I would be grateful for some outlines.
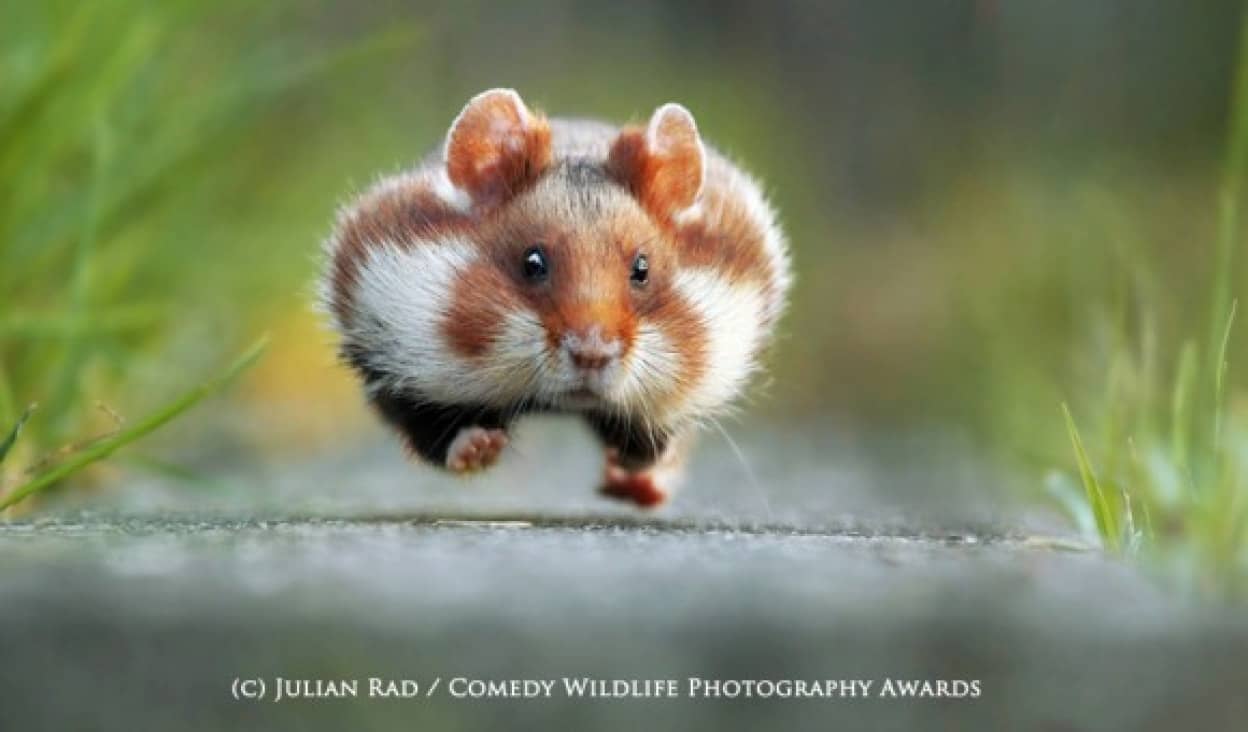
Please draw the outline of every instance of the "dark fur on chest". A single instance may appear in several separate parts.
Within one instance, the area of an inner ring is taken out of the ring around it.
[[[448,403],[431,400],[420,395],[389,388],[386,377],[348,354],[348,358],[359,372],[372,393],[371,401],[383,419],[397,431],[411,450],[436,466],[445,466],[450,445],[462,429],[475,426],[490,429],[509,429],[512,423],[523,415],[537,413],[570,413],[547,405],[527,403],[504,408],[471,403]],[[572,413],[583,417],[603,444],[619,451],[619,464],[631,470],[639,470],[652,465],[666,446],[670,436],[644,427],[641,422],[620,416],[589,411]]]

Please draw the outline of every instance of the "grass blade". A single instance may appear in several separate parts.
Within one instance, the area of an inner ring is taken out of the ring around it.
[[[13,388],[5,366],[4,355],[0,353],[0,424],[8,423],[16,419]]]
[[[23,413],[18,419],[5,439],[0,444],[0,465],[4,462],[5,458],[16,442],[25,424],[38,405],[32,404],[27,407]]]
[[[93,444],[46,471],[36,476],[7,495],[0,498],[0,510],[7,509],[28,497],[62,480],[92,463],[108,457],[120,448],[153,432],[230,383],[236,376],[254,364],[267,346],[267,337],[257,341],[224,370],[213,378],[190,390],[161,409],[109,438]]]
[[[88,205],[72,255],[68,298],[71,322],[82,323],[88,313],[92,274],[92,262],[98,243],[98,216],[99,204],[106,181],[105,175],[110,157],[110,133],[106,122],[98,122],[95,127],[95,132],[91,147],[92,169],[88,186]],[[48,413],[54,429],[58,429],[65,413],[71,410],[78,394],[82,367],[91,355],[91,332],[82,327],[75,329],[64,344],[59,373],[54,379]]]
[[[1219,201],[1219,215],[1214,257],[1214,277],[1211,289],[1213,297],[1210,316],[1209,357],[1213,357],[1218,337],[1224,329],[1221,324],[1221,317],[1230,307],[1232,296],[1232,258],[1239,232],[1240,207],[1245,171],[1248,166],[1248,8],[1241,13],[1236,65],[1231,90],[1231,117],[1227,132],[1226,151]]]
[[[1075,454],[1081,480],[1084,486],[1088,501],[1092,508],[1098,530],[1106,544],[1112,551],[1117,551],[1120,543],[1120,536],[1116,526],[1117,522],[1113,515],[1104,491],[1096,476],[1086,452],[1068,405],[1063,402],[1062,407],[1069,435]]]
[[[1227,353],[1232,329],[1237,311],[1237,300],[1233,300],[1231,304],[1220,343],[1220,347],[1215,365],[1214,422],[1214,446],[1215,452],[1220,445],[1224,396],[1225,377],[1228,366]]]
[[[1195,342],[1189,340],[1182,346],[1172,395],[1171,410],[1171,441],[1172,459],[1184,477],[1188,478],[1189,457],[1191,446],[1193,397],[1196,393],[1197,371],[1197,347]]]

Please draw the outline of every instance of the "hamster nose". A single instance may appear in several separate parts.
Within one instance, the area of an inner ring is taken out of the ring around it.
[[[614,356],[601,349],[594,348],[590,349],[583,348],[574,350],[569,349],[569,353],[572,363],[577,367],[584,370],[599,370],[606,367],[613,360]]]
[[[596,329],[587,335],[569,334],[565,336],[563,345],[572,363],[576,368],[587,371],[597,371],[606,368],[620,355],[620,343],[615,340],[604,340]]]

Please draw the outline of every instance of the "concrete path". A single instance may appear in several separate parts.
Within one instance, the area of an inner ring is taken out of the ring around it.
[[[588,440],[563,424],[535,424],[497,473],[467,486],[407,466],[384,444],[307,459],[217,472],[221,486],[196,488],[146,481],[118,493],[69,500],[53,511],[0,526],[0,729],[466,729],[541,726],[558,729],[1022,729],[1055,730],[1241,729],[1248,712],[1248,622],[1234,612],[1192,605],[1129,566],[1084,549],[1049,518],[1026,514],[1001,495],[999,476],[938,436],[859,442],[828,428],[746,433],[739,440],[749,471],[722,439],[709,438],[684,495],[664,512],[646,515],[601,501],[588,490],[598,468]],[[628,698],[579,698],[567,686],[587,677]],[[312,681],[297,688],[322,697],[273,701],[279,678]],[[925,691],[912,681],[944,682],[945,698],[904,698]],[[380,689],[413,698],[369,698],[371,678]],[[264,682],[265,700],[234,699],[256,693]]]

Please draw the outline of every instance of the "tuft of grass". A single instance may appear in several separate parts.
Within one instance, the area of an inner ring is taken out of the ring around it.
[[[1072,511],[1076,518],[1088,510],[1095,517],[1094,530],[1108,551],[1147,555],[1180,571],[1178,576],[1202,592],[1238,596],[1248,587],[1248,417],[1234,410],[1229,353],[1239,300],[1234,297],[1233,254],[1239,246],[1244,175],[1248,162],[1248,11],[1243,15],[1224,170],[1219,194],[1210,286],[1212,301],[1204,343],[1187,340],[1178,351],[1168,403],[1169,414],[1159,414],[1160,401],[1149,379],[1122,380],[1120,373],[1142,374],[1156,359],[1157,342],[1133,338],[1120,324],[1109,358],[1116,367],[1109,370],[1109,382],[1088,410],[1110,427],[1092,451],[1086,446],[1066,403],[1062,406],[1079,482],[1084,486],[1083,504]],[[1143,528],[1136,528],[1136,512],[1144,516]],[[1095,454],[1102,468],[1098,474],[1091,453]],[[1168,421],[1169,430],[1157,428]]]
[[[1181,350],[1172,387],[1168,430],[1151,429],[1152,421],[1165,422],[1159,415],[1145,416],[1150,398],[1143,390],[1111,390],[1095,411],[1104,420],[1109,412],[1134,414],[1111,439],[1098,440],[1090,450],[1065,402],[1061,407],[1074,460],[1074,474],[1084,490],[1078,501],[1067,491],[1054,491],[1077,522],[1082,522],[1109,552],[1146,556],[1178,570],[1178,578],[1195,586],[1202,593],[1237,595],[1248,588],[1248,427],[1242,414],[1229,409],[1226,360],[1206,369],[1203,380],[1197,374],[1195,350],[1190,343]],[[1215,353],[1225,356],[1237,305],[1233,300]],[[1202,384],[1207,394],[1196,393]]]
[[[267,344],[267,337],[261,339],[248,348],[220,373],[188,391],[133,425],[101,439],[89,443],[65,456],[58,462],[37,473],[8,493],[0,493],[0,511],[4,511],[31,496],[56,484],[91,464],[109,457],[118,450],[148,435],[181,415],[211,395],[221,390],[260,358]],[[15,428],[12,439],[16,437],[29,410]]]

